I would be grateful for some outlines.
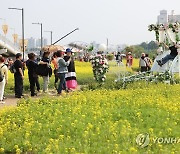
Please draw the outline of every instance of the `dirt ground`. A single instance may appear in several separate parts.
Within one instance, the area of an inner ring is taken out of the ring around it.
[[[0,110],[4,108],[5,107],[16,107],[19,100],[19,99],[14,97],[14,95],[6,95],[5,97],[7,98],[3,101],[5,101],[5,104],[0,104]],[[33,97],[33,99],[36,99],[43,98],[43,97],[48,95],[50,97],[58,97],[57,93],[55,89],[50,89],[48,93],[38,93],[38,96]],[[25,94],[24,99],[25,97],[25,99],[30,97],[30,92],[29,94]],[[80,90],[80,86],[77,86],[79,87],[75,90]]]
[[[4,100],[5,102],[5,104],[0,104],[0,109],[3,109],[5,107],[16,107],[17,105],[17,103],[19,99],[16,98],[12,95],[6,96],[6,99]]]

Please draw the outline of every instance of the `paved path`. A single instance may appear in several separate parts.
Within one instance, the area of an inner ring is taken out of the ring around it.
[[[5,104],[0,104],[0,110],[4,108],[5,107],[16,107],[17,106],[17,102],[20,100],[16,98],[15,99],[14,95],[7,95],[6,98],[8,99],[5,100]],[[53,97],[54,96],[58,96],[56,90],[51,89],[47,94],[45,93],[39,93],[38,96],[32,98],[36,99],[41,98],[48,95],[48,96]],[[25,94],[25,98],[24,96],[25,99],[30,97],[30,95],[29,94]],[[77,90],[80,90],[80,86],[78,86]]]
[[[15,96],[5,96],[8,98],[5,100],[5,104],[0,104],[0,109],[4,108],[5,107],[16,107],[17,105],[17,103],[19,99],[15,98],[13,97]]]

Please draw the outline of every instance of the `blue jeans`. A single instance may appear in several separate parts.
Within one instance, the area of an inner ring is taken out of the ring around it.
[[[58,73],[58,77],[60,80],[60,81],[57,92],[59,93],[57,94],[61,94],[61,93],[63,89],[66,90],[66,84],[65,77],[65,73]]]
[[[173,59],[177,56],[175,55],[171,55],[170,54],[166,55],[163,59],[162,57],[162,63],[163,65],[170,60],[175,60]]]

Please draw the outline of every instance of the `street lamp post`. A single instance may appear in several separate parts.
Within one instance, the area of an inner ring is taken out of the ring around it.
[[[51,46],[52,44],[52,33],[54,32],[50,31],[43,31],[45,32],[49,32],[51,35]]]
[[[107,51],[108,53],[109,43],[109,39],[107,37]]]
[[[25,46],[24,39],[25,38],[24,33],[24,9],[22,8],[9,8],[7,9],[17,10],[21,11],[22,15],[22,46],[23,58],[23,62],[25,58],[24,54],[25,50]]]
[[[33,24],[40,25],[41,31],[41,47],[40,54],[41,56],[41,52],[43,47],[43,28],[42,23],[31,23]]]

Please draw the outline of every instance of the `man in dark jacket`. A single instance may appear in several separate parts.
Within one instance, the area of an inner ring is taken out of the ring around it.
[[[15,86],[15,97],[17,98],[21,98],[23,95],[23,83],[24,77],[23,70],[22,55],[23,54],[20,53],[16,54],[16,61],[14,62],[15,74],[14,72]]]
[[[29,55],[28,53],[28,59],[29,57],[28,63],[27,61],[26,65],[28,69],[28,74],[30,85],[31,96],[33,97],[33,96],[37,95],[35,92],[35,87],[38,76],[36,73],[36,69],[38,66],[38,65],[35,61],[35,55],[34,53],[30,53]]]
[[[37,75],[35,76],[35,85],[36,85],[37,90],[39,92],[40,90],[39,76]],[[26,65],[28,69],[30,68],[28,68],[29,67],[29,63],[31,60],[29,59],[26,62]],[[38,60],[37,59],[33,61],[37,64],[38,64]],[[33,54],[34,57],[34,53],[30,53]],[[28,57],[30,56],[28,55]],[[37,74],[37,73],[36,73]]]

